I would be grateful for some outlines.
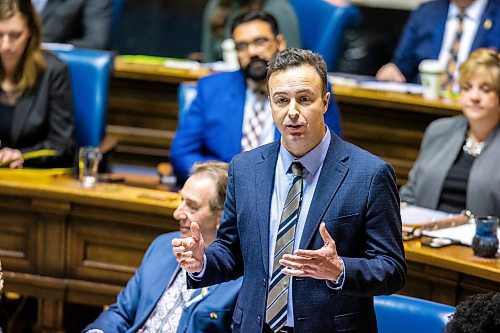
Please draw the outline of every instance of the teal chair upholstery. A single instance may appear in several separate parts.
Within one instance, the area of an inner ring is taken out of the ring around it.
[[[324,0],[289,0],[294,8],[299,19],[301,39],[303,48],[311,50],[322,55],[328,67],[328,71],[333,71],[336,62],[342,48],[344,37],[344,32],[346,28],[357,26],[361,23],[362,19],[361,13],[357,7],[348,4],[344,6],[336,6]]]
[[[455,312],[455,307],[430,301],[399,295],[392,295],[388,296],[378,296],[374,297],[374,305],[377,318],[379,333],[438,333],[442,333],[449,319],[449,316]]]
[[[78,147],[85,146],[100,146],[105,136],[105,132],[108,98],[108,92],[110,76],[113,66],[113,57],[111,52],[85,49],[74,49],[70,50],[51,50],[62,60],[68,64],[70,71],[74,102],[75,132],[75,139]]]

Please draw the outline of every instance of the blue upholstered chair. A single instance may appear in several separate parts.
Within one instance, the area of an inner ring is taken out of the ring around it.
[[[336,6],[324,0],[289,0],[294,8],[299,19],[301,38],[303,48],[311,50],[322,55],[328,67],[328,71],[333,71],[336,62],[342,47],[345,28],[357,26],[362,22],[362,15],[358,8],[352,5],[340,6]]]
[[[78,146],[100,146],[104,138],[105,132],[110,74],[113,66],[113,57],[111,52],[104,51],[81,49],[74,49],[70,50],[53,50],[62,60],[68,64],[70,71],[74,102],[75,120],[75,139]]]
[[[374,297],[374,303],[379,332],[382,333],[442,333],[445,326],[449,319],[448,317],[455,312],[455,307],[434,302],[400,295],[392,295],[388,296],[378,296]]]

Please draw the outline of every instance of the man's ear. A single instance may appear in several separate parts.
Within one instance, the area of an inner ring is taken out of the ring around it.
[[[275,38],[278,45],[278,50],[281,51],[285,50],[286,46],[286,41],[285,37],[281,34],[277,34]]]
[[[325,107],[324,112],[325,114],[328,109],[329,102],[330,100],[330,92],[327,92],[323,97],[323,103]]]

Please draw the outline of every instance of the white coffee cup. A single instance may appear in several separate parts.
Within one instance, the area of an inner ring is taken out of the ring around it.
[[[222,53],[223,59],[227,66],[228,71],[229,70],[237,70],[240,68],[237,53],[235,48],[235,44],[234,40],[229,38],[229,39],[224,40],[221,45],[222,49]]]
[[[102,157],[100,150],[96,147],[87,146],[79,148],[79,178],[81,186],[85,188],[90,188],[94,186],[97,180],[98,166],[100,161]]]
[[[419,69],[421,81],[423,88],[423,97],[426,99],[438,99],[444,77],[444,66],[437,60],[430,59],[426,59],[421,61],[419,65]]]

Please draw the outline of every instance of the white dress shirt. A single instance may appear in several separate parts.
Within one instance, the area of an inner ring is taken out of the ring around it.
[[[488,0],[475,0],[465,11],[466,15],[463,20],[463,30],[459,46],[459,50],[457,56],[457,66],[454,75],[454,81],[457,81],[459,65],[463,63],[468,57],[470,53],[472,45],[481,22],[481,18],[486,7]],[[451,1],[449,6],[447,20],[439,57],[438,59],[443,68],[446,68],[449,60],[450,52],[458,26],[458,16],[460,13],[460,9],[455,3]]]

